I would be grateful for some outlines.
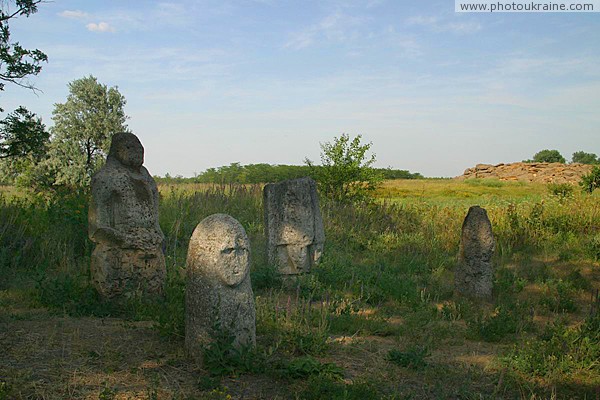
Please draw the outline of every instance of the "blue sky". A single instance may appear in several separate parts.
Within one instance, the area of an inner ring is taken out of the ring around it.
[[[347,0],[295,1],[258,0],[222,1],[132,1],[58,0],[40,5],[38,13],[11,23],[12,37],[27,48],[40,48],[50,57],[41,74],[31,80],[43,92],[36,94],[9,84],[0,95],[0,103],[7,111],[24,104],[50,126],[54,104],[66,101],[68,82],[92,74],[107,86],[117,86],[127,100],[128,125],[140,138],[146,150],[145,164],[152,174],[189,175],[232,162],[302,164],[305,157],[319,161],[320,144],[342,134],[362,134],[365,141],[372,141],[378,166],[407,169],[431,176],[455,176],[477,163],[521,162],[543,148],[559,149],[569,160],[574,151],[600,152],[600,13],[513,13],[479,14],[454,13],[454,1]]]

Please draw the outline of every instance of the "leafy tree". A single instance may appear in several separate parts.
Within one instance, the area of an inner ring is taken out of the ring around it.
[[[47,61],[47,56],[38,49],[32,50],[25,49],[17,42],[11,42],[9,21],[21,16],[28,17],[37,11],[37,6],[42,0],[0,1],[0,91],[4,90],[6,82],[30,89],[36,90],[33,84],[29,83],[26,78],[31,75],[36,75],[42,70],[41,63]],[[48,139],[48,135],[41,120],[22,106],[0,121],[0,157],[3,161],[1,166],[3,178],[14,177],[19,171],[23,165],[28,165],[33,160],[38,159]],[[29,158],[29,161],[17,160],[17,158]],[[4,110],[0,107],[0,112]]]
[[[38,157],[43,152],[48,141],[49,135],[40,119],[23,107],[22,106],[8,115],[5,119],[0,120],[0,159],[22,157],[31,154]]]
[[[2,1],[0,4],[0,79],[1,81],[13,83],[19,86],[34,90],[34,86],[25,79],[29,76],[38,74],[42,68],[40,64],[47,61],[47,56],[41,51],[37,49],[33,50],[24,49],[18,42],[11,42],[10,34],[9,21],[20,16],[28,17],[37,11],[37,6],[43,0],[15,0],[15,5],[11,7],[11,1]],[[0,82],[0,91],[4,90],[4,83]]]
[[[592,153],[587,153],[582,151],[578,151],[574,153],[573,152],[572,161],[573,163],[590,164],[596,164],[600,162],[596,154]]]
[[[321,192],[330,199],[341,202],[356,202],[369,200],[372,194],[382,180],[382,174],[372,167],[376,159],[375,153],[370,156],[366,155],[373,143],[361,144],[361,135],[357,135],[352,141],[347,134],[342,134],[339,138],[335,137],[332,143],[321,143],[321,161],[322,165],[319,169],[309,159],[305,159],[305,163],[313,170],[313,174],[319,185]]]
[[[580,184],[584,191],[591,193],[597,188],[600,188],[600,166],[594,166],[592,170],[589,174],[582,176]]]
[[[92,176],[103,163],[110,146],[111,137],[116,133],[127,131],[125,108],[126,100],[116,87],[109,88],[105,85],[99,83],[95,77],[88,76],[69,83],[69,94],[65,103],[57,103],[53,112],[54,125],[51,129],[52,136],[46,158],[36,164],[25,174],[27,179],[22,183],[40,190],[62,187],[81,189],[88,186]]]
[[[533,162],[537,162],[560,163],[565,163],[566,161],[564,157],[560,153],[558,150],[552,150],[544,149],[535,154],[533,158]]]

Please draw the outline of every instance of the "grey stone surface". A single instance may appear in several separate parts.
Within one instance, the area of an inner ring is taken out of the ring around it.
[[[315,181],[308,177],[266,185],[263,192],[263,198],[268,257],[271,264],[277,266],[281,274],[299,274],[309,272],[312,266],[318,263],[322,253],[325,239],[323,224]]]
[[[478,206],[471,206],[462,226],[461,240],[459,258],[459,264],[455,273],[455,288],[458,293],[464,296],[483,299],[488,298],[492,295],[494,272],[494,266],[492,262],[495,246],[495,242],[490,221],[487,214],[486,210]]]
[[[255,306],[249,271],[250,253],[249,241],[245,231],[241,224],[231,216],[224,214],[214,214],[201,221],[196,227],[190,240],[187,259],[186,306],[185,344],[188,354],[198,360],[202,359],[202,347],[214,340],[217,335],[227,334],[232,336],[235,348],[245,345],[254,346],[256,341],[255,324]]]
[[[159,225],[158,214],[158,192],[156,183],[143,165],[144,150],[138,138],[132,133],[118,133],[113,136],[106,164],[93,176],[91,184],[92,196],[89,212],[89,237],[96,245],[91,258],[91,274],[94,285],[104,298],[120,298],[135,295],[162,295],[166,271],[162,248],[164,237]]]

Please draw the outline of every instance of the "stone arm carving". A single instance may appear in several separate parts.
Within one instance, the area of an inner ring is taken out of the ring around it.
[[[126,235],[114,228],[114,211],[111,196],[113,192],[105,190],[97,190],[101,186],[108,187],[108,182],[99,175],[93,179],[98,181],[92,184],[92,199],[90,205],[88,217],[88,234],[90,239],[96,243],[103,243],[115,245],[121,247],[126,243]]]
[[[164,253],[166,249],[166,239],[164,234],[161,229],[159,222],[159,194],[158,189],[156,183],[145,167],[141,166],[142,173],[149,186],[151,190],[151,194],[152,206],[154,212],[153,215],[157,216],[154,220],[154,230],[160,238],[159,243]]]

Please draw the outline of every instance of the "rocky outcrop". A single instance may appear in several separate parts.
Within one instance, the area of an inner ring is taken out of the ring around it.
[[[495,165],[483,164],[479,164],[472,168],[468,168],[458,179],[484,178],[491,178],[503,181],[519,181],[530,182],[553,183],[571,183],[576,184],[580,180],[582,176],[589,173],[592,169],[592,165],[580,164],[576,163],[572,164],[552,163],[520,163],[501,164]]]

